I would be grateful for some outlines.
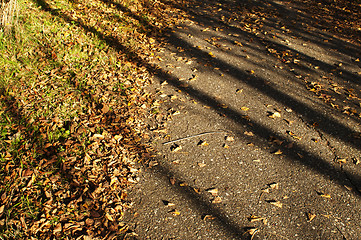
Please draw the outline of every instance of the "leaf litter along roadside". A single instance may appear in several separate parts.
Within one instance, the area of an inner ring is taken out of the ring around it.
[[[140,141],[148,139],[144,117],[152,118],[156,112],[151,95],[144,90],[149,81],[149,75],[146,70],[127,60],[127,55],[110,47],[99,36],[110,36],[144,58],[151,59],[154,39],[148,36],[152,24],[161,27],[162,23],[155,20],[147,11],[146,2],[117,1],[119,8],[109,6],[108,2],[94,1],[71,3],[64,1],[40,1],[34,2],[22,1],[19,22],[14,36],[1,34],[0,55],[1,82],[0,93],[0,181],[3,183],[0,188],[0,239],[52,239],[56,238],[73,239],[109,239],[124,236],[128,229],[122,221],[123,212],[129,205],[126,189],[137,180],[135,163],[149,155],[150,149]],[[90,27],[97,32],[89,32]],[[159,6],[151,5],[155,10]],[[87,30],[85,23],[90,25]]]

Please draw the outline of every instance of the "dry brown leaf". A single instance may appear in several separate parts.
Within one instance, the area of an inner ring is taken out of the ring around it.
[[[282,117],[280,116],[282,115],[278,112],[273,112],[275,113],[271,113],[267,116],[273,119],[278,118]]]
[[[342,164],[340,163],[345,163],[348,161],[344,158],[339,159],[336,160],[338,164],[339,163]]]
[[[5,205],[2,205],[0,208],[0,217],[2,215],[4,211]]]
[[[201,163],[197,163],[199,167],[203,168],[204,167],[207,165],[203,162],[199,162]]]
[[[174,177],[170,177],[169,180],[172,185],[174,185],[176,183],[176,179]]]
[[[222,199],[218,196],[216,197],[212,200],[212,203],[217,204],[217,203],[221,203],[222,201]]]
[[[62,232],[62,227],[61,223],[58,223],[54,228],[53,230],[53,234],[56,234]]]
[[[252,215],[249,217],[248,216],[248,220],[251,222],[254,222],[263,221],[265,218]]]
[[[283,204],[281,202],[274,200],[268,200],[267,202],[271,204],[280,208],[282,208]]]
[[[204,215],[202,218],[202,220],[207,220],[208,219],[209,220],[213,220],[217,218],[211,215]]]
[[[245,131],[244,134],[248,136],[254,136],[253,132],[249,131]]]
[[[311,212],[307,212],[307,216],[308,222],[311,222],[316,216],[316,214],[314,214]]]
[[[323,192],[316,191],[316,193],[320,196],[324,198],[331,198],[331,196],[330,195]]]
[[[194,74],[194,76],[193,74],[191,78],[189,78],[189,82],[190,81],[196,80],[198,76]]]
[[[172,152],[177,152],[181,150],[183,148],[179,145],[175,144],[173,145],[172,145],[170,149],[171,149]]]
[[[247,230],[246,228],[246,233],[249,233],[247,234],[252,235],[252,239],[253,237],[259,230],[256,228],[248,228]]]
[[[226,136],[225,140],[230,142],[234,141],[234,137],[232,136]]]
[[[274,183],[269,184],[269,187],[272,189],[277,189],[275,190],[279,189],[279,184],[274,182]]]
[[[212,189],[207,189],[207,193],[208,192],[212,194],[212,196],[217,196],[219,191],[217,188],[210,188]]]
[[[180,212],[174,209],[169,212],[172,213],[172,215],[176,216],[180,215]]]
[[[165,200],[162,200],[163,204],[168,207],[175,206],[175,204]]]
[[[208,146],[209,144],[205,141],[201,140],[196,144],[199,146]]]

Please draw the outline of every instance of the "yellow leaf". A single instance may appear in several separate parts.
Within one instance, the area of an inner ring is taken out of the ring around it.
[[[180,212],[174,209],[175,210],[170,211],[170,213],[171,213],[175,216],[181,215],[180,214]]]
[[[328,194],[322,194],[321,197],[327,198],[331,198],[332,197]]]
[[[346,163],[346,159],[342,158],[344,159],[337,159],[336,161],[339,163]]]
[[[273,153],[276,155],[281,155],[283,152],[279,149],[275,152]]]
[[[310,212],[307,213],[308,222],[311,222],[316,216],[316,215]]]
[[[250,110],[249,109],[248,107],[241,107],[241,110],[246,111]]]
[[[268,201],[269,203],[280,208],[282,208],[283,204],[281,202],[273,200]]]
[[[200,146],[208,146],[209,145],[206,141],[200,140],[197,145]]]

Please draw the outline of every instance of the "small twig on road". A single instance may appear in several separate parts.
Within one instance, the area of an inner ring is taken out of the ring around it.
[[[340,232],[343,237],[344,240],[348,240],[347,239],[344,233],[343,234],[343,230],[342,232],[341,230],[336,224],[334,225],[339,232]]]
[[[227,133],[227,131],[219,130],[221,131],[215,131],[205,132],[198,134],[185,137],[176,139],[171,141],[165,142],[162,144],[165,145],[170,144],[180,141],[196,137],[210,134],[223,133]]]

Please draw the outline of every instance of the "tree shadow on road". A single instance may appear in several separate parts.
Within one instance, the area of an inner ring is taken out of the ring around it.
[[[282,73],[275,71],[276,74],[283,74],[305,89],[312,86],[312,78],[307,75],[298,78],[307,68],[310,73],[318,72],[308,66],[314,66],[326,73],[334,72],[334,79],[331,84],[337,84],[344,89],[353,89],[353,99],[359,100],[360,80],[359,75],[351,70],[339,68],[337,61],[333,63],[323,61],[294,48],[286,44],[289,39],[278,40],[288,35],[290,30],[295,37],[310,44],[324,48],[336,48],[341,55],[349,55],[347,61],[351,62],[355,60],[351,53],[360,55],[360,51],[355,44],[341,40],[322,32],[314,31],[310,33],[301,25],[296,27],[287,21],[299,21],[298,17],[291,19],[281,18],[285,15],[290,16],[301,16],[304,22],[310,21],[309,26],[314,22],[304,13],[298,15],[297,10],[291,10],[271,1],[250,3],[246,1],[235,9],[260,7],[264,9],[271,8],[279,13],[272,19],[265,15],[264,21],[255,26],[247,26],[243,24],[239,24],[235,18],[243,18],[242,14],[233,15],[228,10],[225,15],[229,14],[229,18],[222,19],[215,10],[225,6],[217,6],[218,2],[203,2],[199,9],[206,6],[209,10],[201,13],[197,12],[196,3],[183,1],[182,5],[169,1],[164,4],[169,4],[186,12],[189,18],[199,26],[212,28],[212,34],[203,34],[204,38],[211,38],[215,28],[223,29],[222,38],[228,36],[228,41],[234,43],[237,39],[245,44],[244,38],[252,41],[248,50],[256,51],[255,55],[279,61],[292,73]],[[217,68],[223,73],[253,88],[255,92],[268,97],[299,114],[311,129],[332,136],[341,140],[342,144],[346,144],[360,150],[359,131],[337,120],[346,115],[336,109],[335,117],[331,116],[300,100],[298,93],[286,92],[278,87],[279,83],[273,85],[266,79],[255,75],[223,59],[214,58],[206,51],[200,49],[181,38],[175,33],[170,33],[167,42],[175,48],[182,48],[185,56],[192,57],[202,64],[212,64],[212,68]],[[182,82],[176,77],[162,70],[157,66],[140,57],[138,53],[121,43],[115,38],[105,35],[85,22],[64,14],[53,9],[44,0],[37,0],[38,5],[55,16],[63,18],[67,22],[72,23],[106,42],[111,47],[126,54],[129,61],[145,68],[160,79],[165,80],[176,89],[180,90],[196,100],[210,107],[238,125],[247,125],[257,137],[267,141],[271,135],[282,141],[288,142],[284,136],[255,121],[244,119],[239,110],[232,107],[225,108],[219,107],[222,103],[201,90],[191,87],[193,86],[184,87]],[[357,183],[361,181],[361,176],[341,169],[331,161],[323,159],[307,150],[302,145],[295,144],[292,149],[282,148],[283,153],[287,158],[320,174],[341,186],[353,184],[355,194],[360,196]],[[191,199],[196,209],[198,205],[202,206],[201,211],[207,211],[217,216],[217,223],[235,236],[241,235],[242,230],[219,209],[214,207],[201,199],[191,190],[175,187],[177,191]],[[141,20],[141,18],[121,4],[106,1],[123,11],[149,28],[148,23]],[[318,91],[316,97],[328,94],[337,100],[325,102],[327,109],[334,109],[329,107],[330,102],[334,105],[340,105],[340,94]],[[163,177],[180,174],[171,172],[166,166],[158,166],[159,175]],[[359,124],[360,118],[352,111],[345,110],[354,124]],[[262,34],[260,28],[265,26],[265,31],[279,31],[270,37]],[[230,130],[235,134],[242,137],[244,133],[236,128]],[[252,60],[247,60],[255,66],[262,67],[262,63],[252,62]],[[301,67],[296,61],[290,62],[295,59],[307,64]],[[351,106],[359,114],[360,106]],[[211,71],[205,67],[199,71]],[[300,155],[309,157],[303,160]],[[152,27],[155,32],[161,30]],[[229,8],[234,7],[230,2]],[[260,140],[259,147],[263,146]],[[257,49],[256,44],[262,48]],[[264,54],[268,50],[272,51]],[[252,29],[256,29],[255,33]]]

